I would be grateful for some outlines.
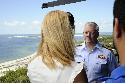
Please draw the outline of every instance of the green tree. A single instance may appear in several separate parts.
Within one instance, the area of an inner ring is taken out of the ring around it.
[[[9,71],[5,72],[5,75],[1,77],[0,78],[0,83],[30,83],[29,79],[27,75],[27,69],[25,68],[19,68],[15,71]]]

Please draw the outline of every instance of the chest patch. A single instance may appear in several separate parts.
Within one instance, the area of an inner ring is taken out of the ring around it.
[[[98,55],[98,58],[102,59],[106,59],[107,58],[103,55]]]

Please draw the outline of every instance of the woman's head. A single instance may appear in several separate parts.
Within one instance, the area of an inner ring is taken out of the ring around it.
[[[51,68],[55,68],[56,64],[55,64],[54,60],[56,60],[62,64],[65,65],[70,65],[71,61],[75,60],[74,59],[74,49],[73,32],[74,22],[72,22],[70,22],[71,18],[69,13],[63,11],[55,10],[57,11],[52,11],[47,14],[44,19],[42,26],[41,35],[42,33],[42,38],[38,52],[38,55],[41,55],[44,63],[49,67]],[[73,15],[72,18],[74,21]],[[72,23],[73,23],[73,27],[72,24]]]

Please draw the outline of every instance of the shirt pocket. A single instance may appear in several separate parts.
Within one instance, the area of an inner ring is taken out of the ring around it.
[[[96,74],[100,74],[107,75],[108,69],[108,65],[106,60],[98,60],[95,65],[94,68]]]

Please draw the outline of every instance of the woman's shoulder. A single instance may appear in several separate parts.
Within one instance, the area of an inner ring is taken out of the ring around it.
[[[72,70],[71,75],[69,81],[69,83],[73,83],[74,80],[77,75],[82,71],[84,63],[80,63],[72,62]]]
[[[29,62],[28,66],[31,66],[39,63],[40,61],[40,56],[35,56],[35,58],[34,56],[30,62]],[[41,58],[41,60],[42,60],[42,59]]]
[[[43,72],[44,69],[48,69],[48,67],[43,63],[42,58],[41,56],[37,56],[33,58],[28,65],[28,69],[33,69],[34,70],[38,69],[38,70],[42,69]]]
[[[83,68],[84,63],[83,62],[79,63],[75,62],[72,62],[72,66],[74,71],[81,71]]]
[[[28,65],[27,69],[28,67],[28,70],[37,70],[41,68],[38,68],[42,66],[42,58],[41,60],[40,56],[37,56],[33,58]]]

